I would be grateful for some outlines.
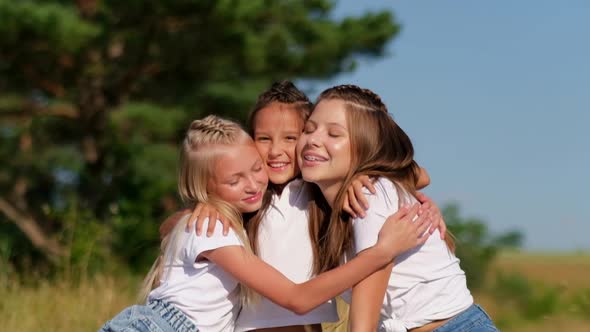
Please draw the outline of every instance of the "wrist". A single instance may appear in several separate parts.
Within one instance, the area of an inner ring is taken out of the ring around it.
[[[389,248],[385,245],[380,242],[376,242],[378,243],[373,247],[374,251],[375,259],[381,264],[379,265],[384,265],[388,264],[395,258],[396,254],[396,252],[392,252],[391,248]]]

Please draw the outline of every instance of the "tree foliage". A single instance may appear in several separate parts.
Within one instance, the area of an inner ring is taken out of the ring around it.
[[[489,230],[485,222],[476,218],[463,218],[460,214],[459,205],[452,203],[446,206],[442,212],[449,229],[455,238],[457,244],[456,255],[461,261],[461,266],[466,273],[468,285],[470,289],[476,289],[483,286],[491,264],[501,249],[513,248],[520,247],[522,240],[522,234],[517,231],[511,231],[498,235],[492,235]]]
[[[358,56],[378,57],[384,55],[384,46],[397,34],[399,27],[391,13],[385,11],[338,19],[331,17],[335,3],[325,0],[288,1],[186,0],[76,0],[0,0],[0,161],[0,239],[3,256],[13,263],[38,267],[48,263],[100,261],[110,255],[137,267],[150,260],[158,238],[156,224],[177,205],[175,190],[177,143],[190,120],[212,113],[243,119],[258,93],[277,79],[326,79],[344,71],[353,70]]]

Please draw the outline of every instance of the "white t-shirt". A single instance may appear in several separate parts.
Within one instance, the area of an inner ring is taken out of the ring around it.
[[[410,250],[396,258],[388,284],[381,312],[381,326],[379,331],[396,332],[422,326],[432,321],[449,318],[465,310],[473,303],[473,299],[466,285],[465,272],[459,267],[459,259],[449,250],[444,241],[440,239],[440,234],[437,229],[429,238],[425,244]],[[366,193],[370,207],[365,218],[357,218],[353,220],[354,255],[374,245],[377,241],[379,231],[387,218],[398,210],[398,193],[394,184],[386,178],[381,178],[375,183],[376,194]],[[413,203],[417,202],[415,198],[405,192],[401,200],[406,203]],[[350,292],[343,297],[350,303]]]
[[[234,330],[235,321],[240,309],[240,296],[238,281],[216,264],[205,259],[196,262],[196,258],[203,252],[222,247],[243,245],[232,229],[227,236],[222,236],[222,227],[216,227],[214,233],[211,237],[207,237],[204,232],[197,237],[194,229],[185,230],[178,237],[176,243],[178,249],[171,265],[165,265],[160,286],[152,290],[147,299],[158,299],[171,303],[189,317],[201,332],[222,332]],[[187,216],[178,223],[184,224]]]
[[[274,195],[271,205],[259,226],[258,237],[259,257],[264,261],[278,270],[293,282],[302,283],[312,278],[313,253],[309,233],[309,226],[307,208],[310,197],[307,187],[302,180],[294,180],[287,185],[280,196]],[[266,298],[262,298],[258,303],[243,307],[236,324],[236,331],[245,331],[262,328],[285,326],[314,324],[324,322],[333,322],[338,320],[335,301],[330,301],[303,315],[298,315],[275,304]]]

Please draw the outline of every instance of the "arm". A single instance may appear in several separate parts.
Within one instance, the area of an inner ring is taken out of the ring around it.
[[[277,304],[286,308],[298,314],[304,314],[347,289],[361,280],[390,262],[396,255],[424,242],[427,236],[420,236],[429,226],[426,214],[419,216],[416,222],[411,222],[418,212],[418,204],[410,210],[403,209],[388,219],[379,233],[379,240],[374,246],[365,250],[349,262],[337,268],[322,274],[302,284],[295,284],[271,266],[265,263],[252,254],[248,254],[242,247],[236,246],[223,247],[203,253],[206,258],[217,264],[241,282]]]
[[[365,211],[370,207],[366,196],[362,189],[365,188],[372,194],[376,193],[373,182],[376,180],[365,175],[361,175],[355,177],[347,190],[343,205],[343,210],[355,218],[359,216],[364,218],[366,215]],[[425,168],[420,167],[416,165],[418,172],[418,177],[416,185],[416,189],[419,190],[423,189],[430,184],[430,178]],[[436,227],[432,228],[436,230]],[[422,203],[425,203],[421,200]]]
[[[425,168],[421,167],[419,167],[419,174],[418,179],[416,185],[416,189],[419,190],[423,189],[429,185],[430,183],[430,178]]]
[[[340,267],[322,274],[302,284],[295,284],[278,271],[255,256],[247,253],[242,247],[232,246],[213,250],[204,255],[210,260],[221,266],[225,271],[231,274],[243,284],[249,287],[277,304],[298,314],[304,314],[346,290],[366,276],[388,262],[390,258],[377,250],[368,249],[364,255],[360,255],[352,261]]]
[[[394,263],[391,263],[372,274],[354,286],[352,290],[352,300],[349,312],[349,327],[350,331],[360,332],[367,331],[376,331],[378,327],[380,312],[382,306],[385,293]]]
[[[352,299],[349,314],[349,322],[351,330],[357,332],[372,331],[376,331],[378,327],[380,313],[383,303],[385,293],[392,273],[393,263],[391,263],[371,275],[354,286],[352,292]],[[382,189],[377,191],[377,195],[371,195],[368,197],[371,208],[364,219],[356,219],[352,220],[353,232],[356,250],[359,255],[372,246],[378,239],[378,233],[381,226],[386,221],[386,217],[392,212],[398,209],[400,201],[395,187],[389,180],[379,179],[376,185]],[[424,212],[419,217],[429,216],[430,220],[430,209],[421,209],[419,209]],[[425,232],[426,237],[431,233]],[[386,191],[388,194],[381,194]]]
[[[222,215],[212,206],[208,204],[198,203],[195,208],[192,212],[190,217],[187,223],[187,228],[192,228],[196,222],[196,234],[199,235],[201,234],[204,223],[207,220],[216,220],[221,222],[223,226],[223,235],[228,235],[229,230],[231,227],[231,222]],[[208,237],[214,233],[217,222],[209,222],[206,233]]]

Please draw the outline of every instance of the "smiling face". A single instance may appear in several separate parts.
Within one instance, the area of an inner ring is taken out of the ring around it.
[[[242,213],[253,212],[261,208],[262,202],[262,198],[268,184],[268,178],[265,171],[262,160],[254,144],[247,144],[224,145],[217,147],[219,155],[215,159],[212,176],[208,179],[207,188],[208,192],[215,195],[236,207]]]
[[[257,112],[253,125],[253,133],[255,144],[261,156],[270,181],[274,184],[281,185],[287,183],[299,174],[299,169],[296,156],[296,145],[303,129],[303,120],[298,110],[292,105],[277,102],[273,102]]]
[[[318,184],[323,192],[326,187],[331,187],[337,191],[342,184],[351,166],[351,152],[350,137],[346,115],[346,110],[344,101],[337,99],[325,99],[318,103],[304,127],[304,131],[299,140],[297,147],[297,155],[302,174],[304,180]]]

